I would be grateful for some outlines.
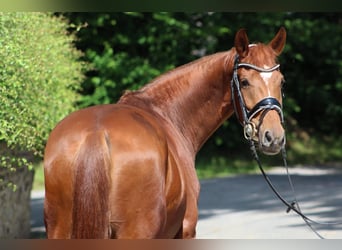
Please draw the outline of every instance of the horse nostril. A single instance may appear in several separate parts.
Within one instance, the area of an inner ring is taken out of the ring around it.
[[[270,144],[272,143],[273,139],[272,133],[270,131],[266,131],[264,135],[265,143]]]

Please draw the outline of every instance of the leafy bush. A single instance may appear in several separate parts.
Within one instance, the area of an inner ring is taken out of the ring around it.
[[[73,45],[76,36],[67,32],[69,25],[67,21],[60,17],[56,17],[47,13],[0,13],[0,101],[1,105],[0,114],[0,188],[2,182],[8,183],[8,172],[15,172],[17,167],[29,166],[33,156],[41,156],[43,151],[45,141],[49,133],[56,123],[71,111],[79,97],[76,91],[80,89],[80,83],[83,79],[83,71],[87,66],[78,60],[82,55],[80,51],[76,50]]]

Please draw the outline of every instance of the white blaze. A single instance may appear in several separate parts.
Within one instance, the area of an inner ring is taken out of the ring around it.
[[[272,73],[274,72],[260,72],[260,75],[264,82],[267,88],[268,94],[270,97],[271,95],[269,87],[269,81],[272,76]],[[269,67],[265,65],[264,67],[265,69],[269,69]]]

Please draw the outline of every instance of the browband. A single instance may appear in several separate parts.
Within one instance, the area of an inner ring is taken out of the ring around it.
[[[271,72],[279,68],[280,66],[280,64],[277,64],[271,68],[267,69],[256,66],[251,64],[245,63],[238,63],[237,66],[237,68],[244,67],[253,69],[260,72]]]

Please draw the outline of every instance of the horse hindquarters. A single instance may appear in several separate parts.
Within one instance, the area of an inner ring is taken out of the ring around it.
[[[88,134],[86,138],[78,147],[75,159],[69,160],[61,151],[58,156],[59,161],[55,161],[49,166],[45,166],[47,170],[45,175],[46,183],[45,220],[48,238],[108,238],[109,228],[108,202],[109,188],[109,177],[108,173],[110,165],[110,161],[106,139],[106,135],[101,131]],[[58,148],[57,145],[53,145],[49,147],[53,149]]]

